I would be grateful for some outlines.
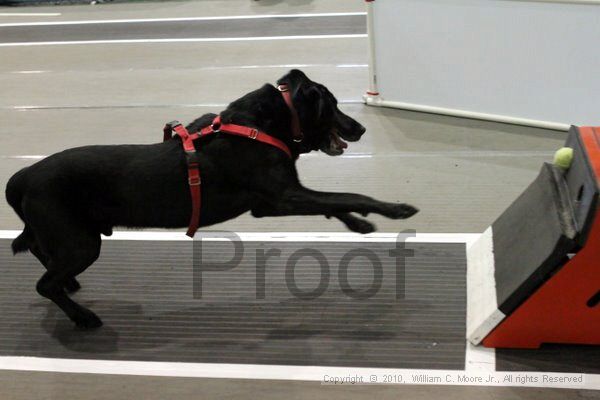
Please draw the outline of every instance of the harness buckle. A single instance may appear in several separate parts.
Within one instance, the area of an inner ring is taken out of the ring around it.
[[[200,186],[201,182],[201,178],[199,177],[188,177],[188,182],[189,186]]]
[[[168,122],[163,129],[163,141],[166,141],[172,139],[174,128],[182,124],[179,121],[175,120],[174,121]]]
[[[221,123],[217,124],[213,123],[210,125],[210,127],[213,133],[217,133],[220,132]]]
[[[253,129],[250,130],[249,138],[254,139],[256,139],[258,135],[258,130],[253,128]]]

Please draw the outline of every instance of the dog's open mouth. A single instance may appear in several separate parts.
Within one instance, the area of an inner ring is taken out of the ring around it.
[[[329,148],[328,154],[335,155],[339,155],[343,153],[344,151],[348,146],[348,144],[343,140],[341,138],[337,132],[335,131],[331,131],[329,139],[330,139]]]

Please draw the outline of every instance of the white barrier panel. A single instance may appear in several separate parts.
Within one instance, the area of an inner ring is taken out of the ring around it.
[[[448,0],[374,0],[369,3],[369,33],[371,44],[371,86],[366,99],[367,104],[393,107],[566,130],[569,125],[600,125],[600,1]]]

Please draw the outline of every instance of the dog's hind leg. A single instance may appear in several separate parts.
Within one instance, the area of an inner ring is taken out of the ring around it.
[[[95,315],[92,311],[80,305],[72,300],[63,289],[65,278],[64,274],[56,273],[48,270],[37,283],[36,289],[39,294],[53,301],[58,307],[62,309],[69,318],[79,327],[85,329],[92,329],[102,326],[102,322],[99,317]]]
[[[28,240],[27,247],[29,250],[39,261],[44,267],[48,268],[48,257],[40,248],[36,241],[31,237],[34,236],[29,227],[25,226],[25,231],[27,231],[27,235],[25,240]],[[69,293],[74,293],[80,289],[81,289],[81,286],[75,277],[71,277],[65,284],[65,290]]]
[[[98,258],[101,245],[100,234],[91,230],[75,218],[68,209],[65,209],[61,206],[52,208],[52,212],[44,212],[49,205],[47,202],[43,208],[39,208],[39,213],[35,204],[31,205],[26,211],[28,219],[35,233],[36,244],[34,253],[46,267],[47,271],[37,283],[36,288],[39,294],[53,301],[79,327],[88,329],[101,326],[102,322],[93,312],[73,301],[65,292],[65,288],[73,283],[75,276],[82,272]]]
[[[65,292],[65,288],[73,282],[76,275],[82,272],[96,260],[99,254],[101,240],[99,234],[94,235],[80,231],[77,235],[77,246],[66,246],[50,255],[47,266],[47,271],[37,283],[36,288],[39,294],[51,300],[64,311],[71,320],[79,327],[87,329],[100,327],[103,322],[91,311],[73,301]]]
[[[49,257],[43,253],[36,241],[31,243],[29,248],[31,252],[40,262],[43,266],[47,268]],[[75,277],[72,277],[67,279],[65,283],[64,288],[68,293],[73,293],[77,291],[82,287]]]
[[[72,278],[68,278],[64,285],[64,288],[67,293],[71,294],[76,292],[81,289],[81,285],[78,280],[74,277],[70,277]]]

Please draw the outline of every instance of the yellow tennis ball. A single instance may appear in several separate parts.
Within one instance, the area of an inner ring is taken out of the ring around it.
[[[568,147],[563,147],[556,151],[554,157],[554,165],[561,168],[565,170],[569,168],[572,162],[573,158],[573,149]]]

